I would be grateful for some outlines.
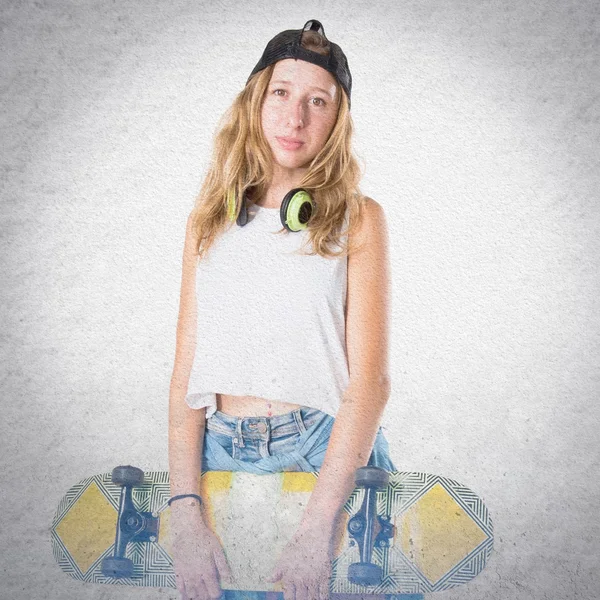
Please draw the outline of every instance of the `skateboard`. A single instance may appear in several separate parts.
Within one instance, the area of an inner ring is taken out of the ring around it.
[[[356,487],[345,504],[337,539],[330,583],[330,597],[359,594],[374,594],[397,600],[420,599],[424,593],[443,591],[468,582],[482,571],[493,549],[493,525],[488,511],[482,500],[468,488],[448,478],[419,472],[388,472],[375,467],[362,467],[356,471]],[[133,466],[118,466],[112,472],[89,477],[74,485],[61,500],[52,523],[51,534],[54,557],[61,569],[75,579],[94,583],[176,588],[171,556],[169,496],[169,472],[144,472]],[[268,582],[278,556],[295,531],[318,477],[318,473],[292,472],[259,475],[243,472],[206,471],[201,476],[201,493],[211,527],[221,542],[233,576],[231,581],[221,580],[221,589],[265,592],[264,598],[282,598],[280,583]]]

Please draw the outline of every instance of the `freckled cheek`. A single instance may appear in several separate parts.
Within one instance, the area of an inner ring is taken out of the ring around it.
[[[274,138],[274,129],[272,125],[273,124],[268,121],[263,121],[263,134],[268,141],[272,141]]]
[[[268,130],[272,129],[273,119],[273,114],[268,110],[264,107],[261,113],[261,124],[262,122],[263,129]]]
[[[318,144],[321,148],[325,144],[328,138],[328,132],[327,130],[323,130],[319,132],[318,139]]]
[[[277,119],[272,116],[265,116],[262,120],[263,131],[267,137],[273,138],[277,134],[278,128],[278,123]]]

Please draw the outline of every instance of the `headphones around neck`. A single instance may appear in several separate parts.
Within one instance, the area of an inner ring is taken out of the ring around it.
[[[291,190],[285,195],[280,208],[280,219],[282,224],[288,231],[295,232],[306,229],[313,212],[314,202],[309,192],[302,188],[296,188]],[[244,193],[239,215],[236,220],[237,224],[241,227],[245,226],[248,221],[248,200],[246,194]],[[236,200],[234,191],[232,190],[228,193],[227,200],[227,212],[229,220],[233,221],[236,213]]]

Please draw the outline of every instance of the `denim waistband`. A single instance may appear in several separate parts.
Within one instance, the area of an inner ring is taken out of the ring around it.
[[[326,413],[314,408],[303,407],[290,412],[269,417],[264,416],[248,417],[239,417],[227,414],[217,410],[206,422],[206,428],[217,433],[234,436],[241,435],[246,438],[265,439],[274,439],[298,432],[302,433],[320,419]]]

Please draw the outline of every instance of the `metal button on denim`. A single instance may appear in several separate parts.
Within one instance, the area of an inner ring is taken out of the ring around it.
[[[267,427],[266,423],[261,421],[257,424],[257,428],[260,433],[264,433],[267,431]]]

